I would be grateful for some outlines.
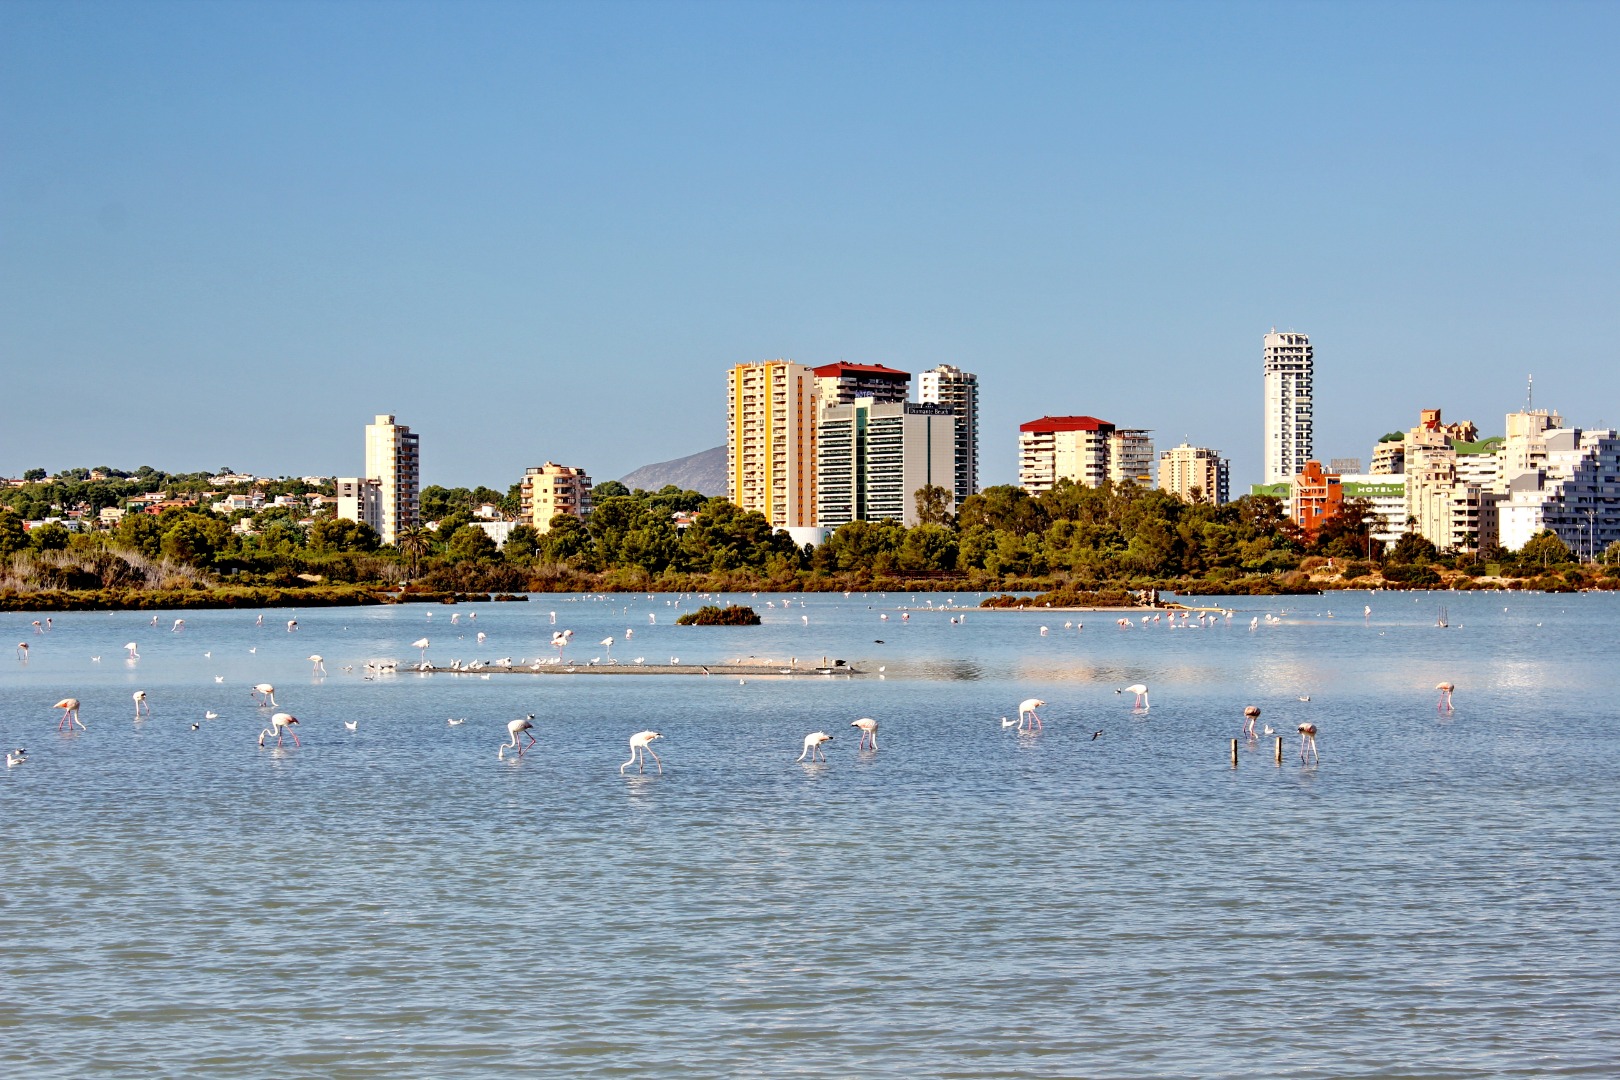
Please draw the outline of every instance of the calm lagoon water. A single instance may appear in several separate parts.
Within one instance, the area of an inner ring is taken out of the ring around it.
[[[178,634],[171,614],[63,614],[36,636],[28,615],[0,614],[0,743],[29,748],[29,763],[0,774],[0,1076],[156,1076],[508,1077],[513,1076],[1365,1077],[1610,1076],[1620,1073],[1620,742],[1614,706],[1620,597],[1399,594],[1232,600],[1237,615],[1208,628],[1119,627],[1108,613],[898,613],[911,595],[807,596],[750,629],[675,628],[673,597],[537,597],[531,603],[280,612],[188,612]],[[548,656],[551,610],[588,660],[611,633],[617,659],[847,658],[872,674],[857,678],[362,676],[368,657],[416,658],[408,642],[428,635],[434,660]],[[247,694],[261,680],[298,719],[302,748],[258,749],[267,714]],[[619,775],[631,732],[657,728],[664,775]],[[1269,738],[1227,760],[1246,704],[1288,737],[1279,768]],[[540,743],[520,761],[496,759],[507,720],[534,712]],[[1022,736],[1000,724],[1028,696],[1048,700],[1044,733]],[[804,734],[821,727],[836,736],[826,765],[795,764]],[[88,732],[58,736],[52,701],[79,696]],[[1301,767],[1295,724],[1318,724],[1321,765]],[[850,720],[877,717],[881,750],[859,753]],[[1119,686],[1149,683],[1152,710],[1136,714]],[[1436,711],[1438,681],[1457,683],[1455,713]],[[133,690],[147,690],[153,717],[133,723]]]

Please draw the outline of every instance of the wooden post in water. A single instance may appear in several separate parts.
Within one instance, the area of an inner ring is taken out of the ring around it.
[[[1231,763],[1233,768],[1238,767],[1238,739],[1231,739]]]
[[[1275,757],[1275,762],[1279,767],[1282,763],[1283,757],[1283,736],[1276,736]]]

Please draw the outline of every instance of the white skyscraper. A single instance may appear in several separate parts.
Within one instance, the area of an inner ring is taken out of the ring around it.
[[[977,376],[950,365],[941,365],[919,374],[919,401],[926,404],[948,405],[956,415],[954,495],[958,506],[969,496],[978,493],[978,385]]]
[[[1272,331],[1264,336],[1264,393],[1265,405],[1264,436],[1265,484],[1286,483],[1303,469],[1305,462],[1313,457],[1312,395],[1313,353],[1307,334]]]
[[[419,437],[406,426],[397,424],[392,414],[377,414],[374,423],[366,426],[366,478],[377,481],[379,486],[375,515],[380,524],[378,531],[384,544],[395,544],[401,530],[419,524],[420,461],[419,454]]]

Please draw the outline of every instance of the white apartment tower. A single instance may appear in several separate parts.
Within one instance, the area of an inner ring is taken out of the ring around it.
[[[978,493],[978,430],[979,390],[977,376],[950,365],[941,365],[919,374],[919,402],[949,406],[956,417],[955,440],[954,491],[955,501],[959,505],[969,496]]]
[[[1290,332],[1280,333],[1274,330],[1264,336],[1264,436],[1265,484],[1285,483],[1302,470],[1306,461],[1313,457],[1312,394],[1313,352],[1307,335]]]
[[[365,477],[378,482],[376,517],[379,523],[378,531],[384,544],[395,544],[402,529],[419,524],[420,461],[419,456],[419,436],[403,425],[396,424],[393,414],[377,414],[374,423],[366,426],[366,460]]]
[[[740,508],[761,513],[774,528],[795,528],[816,525],[817,374],[809,367],[781,359],[736,365],[728,371],[727,438],[727,497]]]
[[[834,528],[854,520],[896,520],[910,527],[919,524],[916,503],[916,491],[930,485],[950,491],[956,462],[955,413],[948,405],[877,401],[862,396],[851,403],[830,405],[820,413],[817,468],[819,526]],[[946,503],[947,513],[956,511],[954,497]]]

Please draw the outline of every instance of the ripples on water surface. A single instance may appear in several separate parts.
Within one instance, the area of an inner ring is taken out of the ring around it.
[[[7,842],[0,850],[0,1071],[20,1076],[502,1076],[530,1070],[582,1076],[1600,1076],[1620,1073],[1620,872],[1616,865],[1616,597],[1448,595],[1451,630],[1435,629],[1436,596],[1363,595],[1236,601],[1238,616],[1209,630],[1119,629],[1109,614],[974,612],[962,626],[926,610],[901,624],[894,595],[808,598],[755,629],[676,629],[668,597],[298,612],[299,632],[284,632],[286,613],[190,612],[179,635],[137,613],[57,615],[52,633],[34,636],[28,615],[0,615],[0,632],[33,645],[30,662],[0,661],[0,739],[32,759],[0,776]],[[435,659],[549,655],[550,610],[585,643],[635,628],[614,655],[705,662],[744,654],[849,657],[873,675],[855,680],[698,677],[360,676],[367,657],[415,658],[407,643],[427,633]],[[301,749],[254,746],[269,711],[253,707],[246,688],[267,679],[300,722]],[[1231,769],[1228,746],[1249,703],[1289,736],[1281,769],[1265,739]],[[665,775],[618,776],[630,732],[658,728]],[[496,760],[507,720],[534,712],[540,743],[520,762]],[[1045,733],[1023,738],[999,724],[1028,695],[1047,699]],[[59,737],[51,701],[80,696],[88,733]],[[805,732],[833,732],[828,765],[794,765]],[[1318,723],[1321,767],[1300,767],[1295,723]],[[1152,711],[1137,716],[1113,689],[1140,680],[1152,686]],[[879,718],[879,752],[857,753],[852,718]],[[1456,713],[1438,715],[1432,686],[1456,682]],[[153,718],[132,723],[134,689],[149,691]],[[323,654],[330,676],[312,677],[308,654]],[[1289,612],[1251,634],[1249,617]]]

